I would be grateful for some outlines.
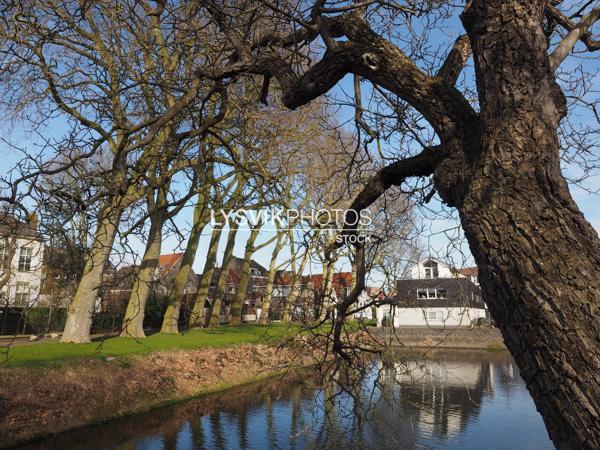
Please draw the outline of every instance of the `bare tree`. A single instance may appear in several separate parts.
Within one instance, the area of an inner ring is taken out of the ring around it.
[[[332,2],[312,1],[306,17],[296,12],[307,10],[292,2],[276,6],[263,2],[266,19],[250,24],[257,4],[232,12],[224,2],[207,2],[205,8],[218,24],[237,58],[227,69],[210,73],[217,80],[247,72],[278,80],[284,104],[293,109],[325,94],[350,72],[397,97],[416,110],[435,132],[439,144],[426,146],[422,152],[392,162],[370,180],[351,206],[357,212],[368,206],[392,185],[399,185],[411,177],[432,176],[435,190],[447,204],[457,208],[465,235],[479,268],[484,297],[518,365],[555,444],[560,448],[594,448],[600,446],[600,386],[596,377],[600,363],[597,331],[600,327],[597,268],[600,243],[597,233],[580,212],[570,194],[560,167],[559,123],[567,112],[564,92],[557,82],[556,70],[580,41],[591,51],[598,49],[591,32],[600,12],[590,3],[561,11],[562,1],[551,8],[546,1],[469,1],[459,15],[468,37],[459,37],[438,70],[429,72],[418,67],[419,52],[395,42],[395,32],[420,14],[437,21],[452,14],[452,7],[442,2]],[[472,50],[478,108],[455,86]],[[316,63],[302,58],[313,45]],[[317,50],[320,41],[326,46],[324,51]],[[567,30],[557,41],[556,37],[560,30]],[[239,29],[252,29],[242,35]],[[585,268],[574,273],[573,267]]]

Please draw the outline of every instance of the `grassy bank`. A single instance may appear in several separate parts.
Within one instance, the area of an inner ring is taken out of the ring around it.
[[[79,360],[94,359],[104,359],[112,357],[124,357],[147,354],[153,352],[160,351],[211,348],[217,348],[243,344],[262,344],[271,343],[293,333],[296,329],[284,324],[275,324],[270,326],[244,325],[236,327],[224,327],[206,330],[194,330],[184,333],[171,335],[155,334],[143,339],[112,337],[86,344],[64,344],[57,341],[15,345],[0,349],[0,367],[17,367],[21,366],[36,367],[52,367]]]

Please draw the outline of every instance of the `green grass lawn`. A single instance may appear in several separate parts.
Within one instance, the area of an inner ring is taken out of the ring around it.
[[[56,366],[82,359],[114,357],[125,357],[131,355],[139,355],[157,351],[180,349],[214,348],[246,343],[269,343],[298,331],[295,327],[284,324],[275,324],[270,326],[244,325],[237,327],[227,327],[205,330],[197,330],[175,335],[155,334],[143,339],[113,337],[86,344],[66,344],[58,342],[45,342],[17,345],[6,348],[0,348],[0,367],[33,366],[47,367]]]

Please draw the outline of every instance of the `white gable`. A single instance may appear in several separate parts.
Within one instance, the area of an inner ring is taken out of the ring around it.
[[[459,277],[463,278],[464,276],[458,273],[449,265],[441,261],[431,258],[427,258],[415,264],[408,269],[407,274],[407,279],[420,279],[443,278],[454,278]]]

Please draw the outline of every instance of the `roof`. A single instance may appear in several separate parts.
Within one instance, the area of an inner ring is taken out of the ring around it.
[[[159,258],[158,265],[161,266],[171,266],[175,264],[183,255],[183,253],[172,253],[174,254],[170,254],[160,255]]]
[[[291,272],[289,271],[278,271],[276,275],[274,285],[279,286],[285,286],[293,284],[293,281],[294,277],[293,277]]]
[[[468,268],[456,269],[456,271],[462,275],[467,277],[476,276],[478,275],[478,268],[476,267],[466,267]]]
[[[332,287],[336,290],[346,287],[350,287],[352,284],[352,280],[353,274],[350,272],[339,272],[333,274]],[[323,283],[323,274],[315,274],[304,277],[304,283],[312,282],[313,287],[316,291],[322,289]]]
[[[173,253],[171,254],[159,255],[158,265],[157,269],[160,275],[164,275],[170,271],[179,261],[182,257],[184,253]]]
[[[23,238],[29,238],[37,240],[42,240],[42,236],[37,229],[37,216],[31,216],[27,222],[19,220],[12,216],[4,212],[0,212],[0,236],[5,238],[9,236]]]
[[[242,268],[245,260],[236,256],[232,256],[228,263],[228,270],[226,284],[240,285],[241,280]],[[260,273],[262,278],[267,276],[267,270],[262,265],[252,259],[250,261],[250,269],[257,269]],[[220,274],[222,267],[215,267],[211,280],[211,285],[216,284]],[[253,275],[251,275],[251,283],[258,278]],[[200,273],[197,277],[201,277]]]

